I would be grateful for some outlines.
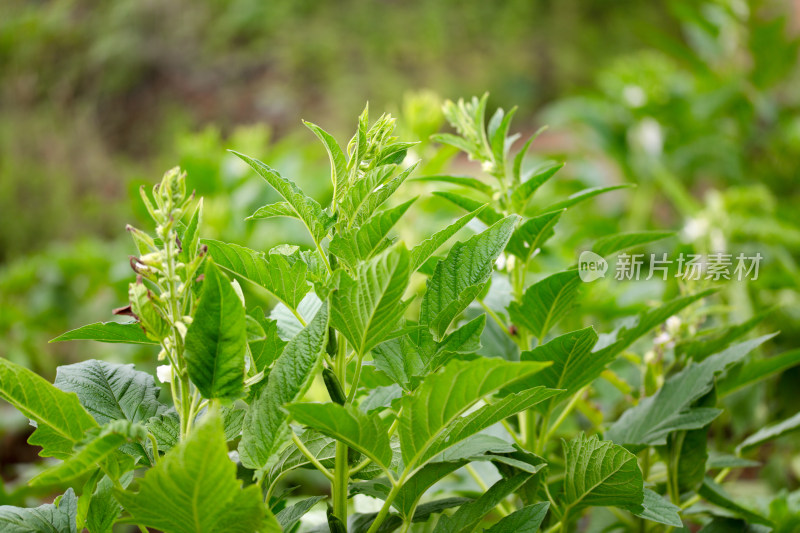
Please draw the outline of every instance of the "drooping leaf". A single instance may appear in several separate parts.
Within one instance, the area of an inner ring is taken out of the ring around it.
[[[292,417],[298,422],[345,443],[384,467],[389,469],[392,459],[392,453],[389,440],[388,429],[391,422],[387,422],[380,418],[377,414],[367,415],[350,406],[342,406],[335,403],[295,403],[286,407]]]
[[[523,379],[539,371],[547,365],[543,363],[514,363],[480,358],[470,361],[455,361],[446,366],[442,372],[428,376],[412,395],[405,396],[401,401],[403,412],[400,418],[399,432],[404,463],[408,467],[417,463],[433,443],[440,432],[479,400],[518,380]]]
[[[795,366],[800,365],[800,349],[794,349],[771,357],[757,358],[733,369],[717,383],[717,391],[721,398],[752,384],[767,379]]]
[[[640,517],[651,521],[675,527],[684,527],[679,515],[680,508],[674,505],[657,493],[645,487],[644,492],[644,498],[642,504],[643,510],[634,514]]]
[[[356,273],[356,279],[352,279],[345,275],[341,278],[339,289],[331,294],[331,324],[339,330],[359,354],[365,354],[375,346],[385,340],[387,336],[396,326],[407,304],[402,298],[408,284],[410,274],[409,263],[409,254],[403,245],[397,245],[377,256],[368,262],[360,264]]]
[[[543,214],[529,219],[516,230],[512,236],[508,244],[507,250],[524,261],[527,261],[532,253],[543,245],[548,239],[554,235],[554,227],[565,210],[561,210]]]
[[[478,219],[488,225],[492,225],[503,219],[503,216],[491,207],[484,203],[464,196],[446,191],[434,191],[433,195],[441,197],[462,208],[470,212],[477,212]]]
[[[80,442],[87,430],[98,427],[97,421],[83,408],[75,394],[64,392],[33,372],[8,360],[0,358],[0,397],[11,404],[24,415],[37,424],[37,429],[28,442],[42,447],[41,455],[46,457],[51,456],[62,458],[68,457],[75,443]]]
[[[193,533],[222,531],[249,533],[256,531],[280,531],[277,521],[265,508],[258,484],[242,489],[242,482],[236,478],[236,466],[230,461],[220,416],[210,412],[187,438],[163,457],[156,466],[148,470],[133,488],[138,490],[115,491],[116,496],[136,523],[161,530],[167,533]]]
[[[245,220],[256,220],[277,217],[299,218],[296,211],[293,208],[290,203],[283,201],[263,206],[257,209],[252,215],[248,216]]]
[[[244,362],[247,340],[245,307],[228,279],[212,261],[207,261],[201,297],[191,324],[185,337],[185,358],[190,378],[204,397],[210,399],[218,398],[233,400],[244,394]]]
[[[294,401],[304,393],[310,384],[326,342],[328,327],[328,308],[323,305],[311,322],[291,340],[276,361],[266,383],[249,407],[244,423],[242,437],[238,448],[242,464],[252,469],[264,469],[288,438],[286,423],[287,416],[282,406]]]
[[[664,239],[669,237],[674,236],[674,232],[662,231],[648,231],[644,232],[640,232],[620,233],[606,236],[596,240],[592,248],[592,251],[604,257],[619,251]]]
[[[508,309],[513,322],[528,329],[537,338],[542,339],[574,306],[581,280],[577,270],[566,270],[547,277],[527,288],[520,302],[512,302]]]
[[[759,446],[766,442],[773,440],[791,432],[800,429],[800,411],[793,416],[780,422],[763,428],[751,435],[740,444],[737,449],[743,451]]]
[[[499,221],[484,231],[463,242],[456,243],[451,249],[447,257],[436,265],[433,275],[428,282],[427,289],[422,301],[420,315],[420,324],[428,327],[435,338],[441,339],[454,319],[477,297],[490,277],[494,262],[506,246],[518,217],[510,216]]]
[[[269,183],[291,206],[314,239],[318,242],[324,238],[332,221],[329,216],[322,209],[317,201],[305,195],[299,187],[290,180],[281,176],[278,172],[262,162],[237,152],[231,151],[244,161]]]
[[[485,533],[535,533],[537,532],[549,509],[549,502],[543,502],[524,507],[503,518],[491,527],[485,530]]]
[[[394,383],[393,385],[377,387],[370,390],[366,397],[359,403],[359,409],[363,412],[367,414],[377,410],[381,410],[391,405],[392,401],[396,400],[402,396],[402,388]]]
[[[100,322],[91,324],[64,333],[49,342],[58,342],[74,340],[93,340],[108,343],[143,344],[150,344],[157,345],[157,342],[147,337],[138,322],[125,323],[109,322]]]
[[[708,358],[700,363],[692,363],[682,371],[666,380],[663,387],[654,395],[643,399],[639,404],[625,412],[606,432],[605,437],[620,444],[631,445],[652,445],[665,444],[667,435],[673,431],[702,428],[718,415],[720,411],[708,408],[690,408],[692,403],[707,393],[713,386],[715,377],[743,358],[751,351],[773,336],[773,334],[742,342]]]
[[[0,528],[5,533],[78,533],[76,520],[77,510],[77,498],[72,488],[69,488],[56,504],[45,504],[35,508],[23,508],[6,505],[0,506]]]
[[[752,523],[768,526],[773,526],[772,522],[758,513],[747,508],[738,503],[719,485],[712,478],[706,478],[697,493],[707,501],[724,509],[732,513],[736,516]]]
[[[438,249],[476,216],[484,206],[482,205],[477,209],[463,216],[445,228],[435,233],[430,237],[414,247],[411,251],[411,267],[412,271],[417,271]]]
[[[589,437],[582,434],[572,440],[564,443],[564,450],[566,470],[563,494],[561,498],[562,516],[565,522],[568,515],[585,507],[594,506],[615,506],[635,512],[640,512],[644,497],[643,488],[643,477],[637,463],[636,456],[624,448],[609,441],[600,441],[596,435]]]

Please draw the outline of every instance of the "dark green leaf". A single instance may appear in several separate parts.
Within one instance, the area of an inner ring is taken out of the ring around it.
[[[5,505],[0,506],[0,528],[5,533],[77,533],[76,517],[77,513],[77,499],[72,488],[69,488],[56,504],[45,504],[35,508],[22,508]]]
[[[491,527],[485,530],[484,533],[535,533],[537,532],[549,509],[549,502],[543,502],[524,507],[503,518]]]

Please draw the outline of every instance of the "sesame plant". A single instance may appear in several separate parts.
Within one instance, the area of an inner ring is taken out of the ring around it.
[[[20,410],[36,428],[29,441],[49,460],[29,484],[66,491],[52,503],[33,508],[0,506],[2,531],[109,532],[118,523],[168,532],[297,531],[304,515],[316,506],[328,509],[320,531],[371,533],[397,531],[574,531],[594,527],[597,510],[609,531],[668,531],[694,523],[715,527],[727,520],[769,525],[768,518],[732,499],[720,484],[731,471],[753,464],[744,454],[800,425],[794,418],[754,434],[728,454],[708,458],[707,429],[720,414],[719,398],[797,363],[798,354],[747,360],[769,335],[734,344],[758,323],[698,333],[712,290],[681,294],[600,339],[592,326],[563,331],[562,324],[580,322],[578,269],[574,266],[535,280],[531,270],[564,211],[613,188],[591,189],[550,206],[531,206],[533,193],[562,167],[561,163],[524,171],[527,141],[511,160],[510,114],[499,110],[486,125],[486,98],[445,104],[444,113],[457,132],[433,137],[458,148],[480,163],[488,178],[422,175],[416,181],[443,182],[470,190],[471,196],[445,190],[435,193],[466,209],[467,214],[408,245],[392,235],[407,222],[416,198],[397,204],[392,198],[418,167],[407,162],[412,143],[396,139],[394,118],[384,114],[371,124],[367,110],[359,117],[357,131],[344,148],[318,125],[306,123],[330,156],[332,196],[325,207],[268,164],[234,152],[283,199],[251,214],[252,223],[270,224],[273,217],[290,217],[308,235],[266,251],[202,237],[203,202],[187,192],[185,173],[171,169],[143,200],[155,229],[128,228],[136,248],[128,304],[114,311],[124,322],[99,322],[62,334],[56,341],[83,340],[151,346],[158,378],[131,365],[92,360],[59,367],[54,384],[7,359],[0,359],[0,396]],[[609,424],[591,404],[596,381],[606,380],[625,393],[620,415]],[[606,236],[591,247],[600,257],[666,237],[666,233],[642,232]],[[325,495],[287,489],[286,479],[301,470],[317,472],[330,488]],[[467,473],[481,490],[447,489],[441,482]],[[352,497],[365,494],[381,503],[375,512],[353,512]],[[644,357],[632,345],[659,329],[659,344]],[[640,380],[626,378],[611,368],[622,359],[643,376]],[[492,468],[496,480],[488,484],[475,466]]]

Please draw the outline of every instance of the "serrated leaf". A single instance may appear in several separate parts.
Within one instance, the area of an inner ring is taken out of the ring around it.
[[[556,174],[560,169],[564,167],[565,163],[555,163],[546,166],[532,174],[527,180],[522,182],[514,191],[511,196],[512,202],[521,209],[523,209],[535,191]]]
[[[535,533],[537,532],[549,509],[549,502],[543,502],[524,507],[514,512],[503,518],[491,527],[485,530],[484,533]]]
[[[291,531],[291,528],[295,526],[308,511],[318,503],[326,498],[323,496],[317,496],[305,499],[278,512],[275,517],[280,525],[283,531]]]
[[[740,451],[746,451],[751,448],[759,446],[766,442],[773,440],[791,432],[800,429],[800,411],[793,416],[778,423],[766,426],[750,436],[736,448]]]
[[[531,474],[524,472],[511,477],[499,480],[477,499],[459,507],[452,516],[444,515],[439,519],[433,533],[460,533],[472,531],[488,513],[492,511],[506,496],[520,487],[530,479]]]
[[[719,485],[710,478],[706,477],[697,493],[707,501],[729,511],[738,517],[752,523],[769,526],[773,525],[771,521],[759,514],[739,504]]]
[[[491,186],[476,178],[469,176],[437,175],[430,175],[415,178],[411,181],[430,182],[436,182],[447,183],[473,189],[491,198],[494,193],[494,189]]]
[[[718,396],[723,397],[747,386],[769,378],[800,364],[800,349],[795,349],[774,356],[755,359],[733,369],[717,383]]]
[[[229,280],[212,261],[207,260],[202,293],[191,324],[188,329],[185,340],[185,356],[189,377],[204,397],[210,399],[218,398],[232,400],[244,395],[244,362],[247,340],[245,308]]]
[[[427,285],[427,289],[422,301],[420,315],[420,324],[428,327],[436,339],[442,338],[452,322],[479,294],[491,275],[494,262],[506,246],[518,218],[512,215],[501,220],[480,233],[463,242],[456,243],[451,249],[447,257],[438,263]]]
[[[180,436],[180,419],[174,408],[171,408],[156,416],[149,419],[146,424],[148,430],[157,440],[159,450],[163,452],[167,451],[178,444]]]
[[[663,231],[647,231],[643,232],[638,232],[622,233],[605,236],[595,241],[592,247],[592,251],[604,257],[616,252],[674,236],[675,232]]]
[[[459,207],[471,212],[478,211],[477,218],[489,226],[501,220],[503,216],[491,207],[486,204],[461,195],[445,191],[434,191],[433,195],[438,196],[447,200]]]
[[[345,154],[332,135],[327,132],[317,125],[303,120],[304,125],[312,131],[324,145],[329,156],[331,168],[331,182],[334,187],[337,202],[346,188],[348,176],[347,171],[348,164]]]
[[[88,505],[85,524],[78,523],[79,530],[84,526],[92,533],[112,533],[114,524],[120,515],[122,508],[113,495],[114,482],[107,476],[103,475],[91,494],[91,500],[84,505]],[[127,487],[133,479],[133,472],[129,472],[118,481],[123,487]],[[88,495],[85,490],[79,501],[79,509]]]
[[[430,237],[414,247],[411,251],[411,267],[412,271],[416,271],[443,245],[478,214],[484,206],[482,205],[477,209],[463,216],[445,228],[435,233]]]
[[[249,342],[250,350],[254,360],[257,372],[266,370],[282,352],[287,343],[280,338],[278,331],[278,325],[277,321],[266,317],[259,306],[252,311],[254,319],[259,323],[264,332],[264,339]]]
[[[564,451],[566,470],[563,494],[561,498],[562,522],[567,522],[567,515],[588,506],[615,506],[635,512],[639,512],[644,498],[643,487],[643,477],[637,463],[636,456],[624,448],[609,441],[600,441],[596,435],[589,437],[582,434],[572,440],[564,443]]]
[[[644,492],[644,498],[642,503],[643,511],[634,513],[638,517],[655,522],[675,527],[684,527],[679,515],[680,508],[669,502],[657,493],[645,487]]]
[[[335,455],[336,441],[312,429],[308,429],[299,434],[299,438],[312,456],[323,464],[334,459]],[[287,446],[281,453],[270,469],[269,476],[270,482],[273,482],[292,470],[305,467],[311,464],[309,460],[299,449],[294,446]]]
[[[288,418],[282,406],[298,399],[309,387],[326,341],[328,328],[328,308],[323,305],[311,322],[291,340],[276,361],[266,383],[248,409],[243,428],[242,437],[238,448],[242,464],[251,469],[264,469],[288,438],[286,423]]]
[[[93,417],[81,406],[77,395],[63,391],[48,382],[43,378],[23,367],[0,357],[0,397],[8,402],[28,418],[34,421],[38,427],[28,442],[43,447],[39,455],[63,458],[67,457],[75,443],[80,442],[88,429],[99,427]]]
[[[290,180],[281,176],[278,172],[262,162],[235,151],[231,152],[244,161],[269,183],[290,205],[317,243],[324,238],[332,221],[328,215],[324,212],[317,201],[305,195],[299,187]]]
[[[409,267],[409,254],[403,245],[398,245],[377,256],[368,262],[361,263],[356,272],[356,280],[343,275],[338,289],[331,294],[331,324],[342,333],[358,354],[364,355],[378,344],[384,341],[397,324],[408,303],[402,301],[411,273]]]
[[[296,252],[288,256],[278,253],[272,253],[268,255],[234,244],[204,239],[203,243],[208,246],[209,254],[217,265],[229,271],[266,289],[287,306],[296,309],[300,302],[308,292],[310,288],[307,282],[307,265]]]
[[[391,465],[392,455],[388,433],[388,429],[391,422],[384,421],[377,414],[369,415],[362,413],[351,406],[343,406],[333,403],[320,404],[316,403],[297,403],[286,406],[291,416],[298,422],[314,429],[330,437],[343,442],[362,453],[383,467],[387,468]]]
[[[442,372],[428,376],[424,382],[410,395],[403,397],[400,404],[403,412],[400,418],[399,433],[404,464],[409,468],[419,463],[419,458],[423,457],[435,441],[440,432],[447,427],[480,399],[497,391],[515,381],[523,379],[539,371],[547,365],[542,363],[516,363],[481,358],[470,361],[455,361],[446,366]]]
[[[716,376],[725,372],[728,368],[742,359],[751,351],[774,335],[764,336],[735,345],[698,363],[692,363],[680,372],[667,379],[662,388],[654,395],[643,399],[639,404],[625,412],[606,432],[605,437],[618,443],[628,445],[654,445],[665,444],[667,435],[676,430],[698,429],[706,425],[718,415],[720,410],[705,408],[690,408],[691,404],[711,390]]]
[[[299,218],[296,212],[289,203],[284,201],[266,205],[259,208],[251,215],[244,220],[256,220],[274,217],[280,217]]]
[[[212,412],[208,414],[186,439],[168,453],[138,481],[138,491],[115,491],[116,496],[136,523],[161,530],[167,533],[192,533],[224,531],[247,533],[255,531],[280,531],[277,521],[268,512],[263,503],[259,485],[251,485],[242,490],[242,482],[236,478],[236,467],[229,459],[220,415]]]
[[[109,322],[99,322],[92,324],[86,325],[76,329],[66,332],[50,341],[51,342],[60,342],[74,340],[93,340],[108,343],[143,344],[151,344],[156,345],[159,343],[147,337],[138,322],[125,323]]]
[[[529,287],[525,292],[520,302],[512,302],[508,308],[512,320],[516,325],[524,327],[540,340],[574,307],[581,281],[577,270],[566,270],[547,277]]]
[[[0,528],[5,533],[77,533],[76,517],[77,513],[77,498],[72,488],[69,488],[56,504],[45,504],[35,508],[23,508],[5,505],[0,506]]]
[[[363,199],[357,203],[357,208],[347,212],[351,214],[349,227],[363,225],[384,202],[390,198],[399,187],[418,166],[419,160],[409,167],[403,170],[395,177],[372,188],[365,189]],[[351,189],[355,190],[355,186]]]
[[[353,230],[336,234],[331,241],[329,251],[335,255],[352,269],[357,268],[359,262],[367,260],[377,253],[381,252],[389,243],[387,236],[391,229],[413,203],[416,197],[398,206],[375,214],[364,224]]]
[[[532,253],[539,248],[550,238],[554,235],[554,227],[565,210],[561,210],[537,216],[529,219],[514,232],[507,246],[507,251],[515,255],[524,261],[527,261]]]
[[[569,196],[566,200],[548,206],[539,212],[550,212],[556,210],[567,209],[579,203],[604,193],[620,189],[633,187],[635,185],[629,184],[623,184],[614,186],[589,188]]]
[[[280,338],[285,341],[289,341],[301,331],[304,326],[298,319],[298,317],[285,305],[280,303],[274,307],[270,313],[270,318],[276,321]],[[306,295],[297,308],[297,313],[303,320],[306,323],[310,322],[322,306],[324,302],[313,292]]]

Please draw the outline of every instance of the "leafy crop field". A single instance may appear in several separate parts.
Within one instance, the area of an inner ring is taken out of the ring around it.
[[[166,532],[259,531],[403,532],[628,531],[796,531],[800,522],[796,493],[767,489],[754,494],[742,489],[766,474],[773,456],[796,453],[790,432],[800,428],[800,413],[760,426],[736,425],[735,403],[800,362],[800,349],[785,346],[768,309],[736,324],[727,319],[747,285],[769,277],[768,250],[707,250],[681,244],[674,231],[641,228],[605,233],[577,247],[570,233],[592,235],[607,215],[591,206],[630,193],[632,182],[597,186],[562,194],[556,183],[565,164],[527,156],[542,130],[522,140],[512,125],[515,109],[487,114],[488,96],[443,103],[447,128],[429,139],[397,138],[395,118],[363,111],[346,145],[312,122],[305,123],[327,155],[332,193],[322,201],[304,192],[295,180],[249,154],[231,152],[249,168],[249,178],[279,197],[249,213],[248,222],[269,227],[285,216],[298,230],[293,239],[260,251],[245,240],[206,237],[206,203],[187,188],[187,173],[176,167],[139,196],[150,223],[127,229],[137,251],[131,258],[127,302],[99,321],[61,334],[54,342],[134,344],[148,360],[139,366],[93,358],[58,367],[53,383],[20,365],[0,358],[0,396],[36,425],[29,440],[48,461],[27,481],[31,488],[63,491],[55,501],[38,507],[0,506],[2,531],[111,531],[129,526]],[[447,146],[454,164],[420,160],[435,145]],[[603,305],[642,290],[647,296],[641,305]],[[419,203],[440,205],[434,216],[414,214]],[[469,165],[469,175],[450,171]]]

